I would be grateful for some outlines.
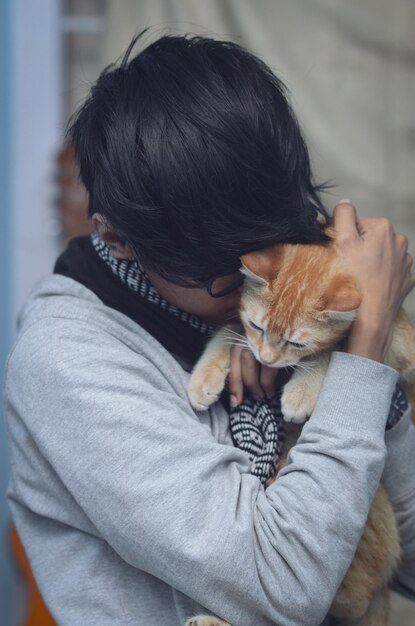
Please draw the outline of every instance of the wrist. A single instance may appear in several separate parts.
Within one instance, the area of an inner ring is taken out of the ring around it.
[[[351,354],[371,359],[376,361],[383,362],[390,340],[390,334],[389,325],[384,321],[378,323],[374,317],[362,315],[354,322],[345,345],[345,351]]]

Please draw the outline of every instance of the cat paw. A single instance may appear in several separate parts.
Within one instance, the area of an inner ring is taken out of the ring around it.
[[[188,397],[193,408],[197,410],[205,410],[218,399],[224,388],[228,370],[224,370],[217,366],[212,366],[207,370],[199,372],[196,370],[191,376],[188,388]]]
[[[317,402],[318,396],[318,392],[309,385],[298,384],[293,380],[285,385],[281,398],[281,409],[285,422],[303,424],[311,414]]]
[[[211,616],[196,616],[186,621],[185,626],[230,626],[230,624],[218,618]]]

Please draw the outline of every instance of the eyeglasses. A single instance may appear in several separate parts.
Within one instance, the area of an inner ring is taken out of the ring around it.
[[[223,276],[210,279],[207,283],[203,285],[207,290],[210,296],[214,298],[219,298],[227,295],[241,287],[244,281],[244,277],[240,272],[238,276],[230,283],[226,284],[229,280],[228,276]]]

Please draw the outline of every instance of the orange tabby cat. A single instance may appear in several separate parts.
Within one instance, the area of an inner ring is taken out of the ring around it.
[[[304,422],[315,406],[328,364],[330,353],[339,343],[355,318],[362,298],[355,283],[332,241],[328,246],[282,244],[242,256],[243,272],[246,276],[240,309],[240,317],[249,347],[260,363],[274,367],[294,366],[300,362],[304,367],[295,369],[294,374],[283,390],[281,401],[285,421],[291,422],[285,453],[278,470],[285,464],[289,448],[295,444],[301,429],[297,424]],[[392,508],[384,489],[380,486],[374,498],[365,529],[353,561],[335,597],[330,614],[340,619],[351,618],[360,626],[383,626],[388,624],[388,583],[399,560],[400,550],[398,533]],[[188,390],[190,401],[195,409],[205,409],[217,399],[224,387],[230,361],[230,338],[228,328],[223,328],[212,338],[192,374]],[[401,308],[395,327],[392,342],[385,359],[386,363],[398,370],[404,383],[415,380],[415,330]],[[198,616],[187,621],[186,626],[230,626],[213,616]]]

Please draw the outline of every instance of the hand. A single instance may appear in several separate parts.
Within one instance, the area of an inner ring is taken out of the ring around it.
[[[367,218],[357,217],[355,209],[348,201],[343,201],[335,207],[334,214],[335,241],[338,252],[345,260],[348,269],[355,276],[362,297],[362,301],[357,319],[350,332],[346,351],[362,356],[382,361],[392,339],[393,325],[402,302],[415,285],[415,280],[411,273],[413,258],[407,253],[408,241],[404,235],[395,232],[390,222],[384,218]]]
[[[278,369],[265,366],[260,364],[255,358],[251,351],[240,346],[231,346],[230,370],[228,380],[228,384],[231,406],[237,406],[242,400],[245,386],[255,397],[262,398],[265,396],[272,399],[276,393],[276,381],[278,374]]]

